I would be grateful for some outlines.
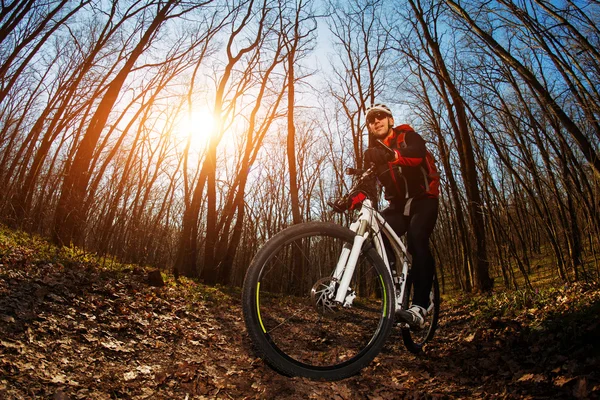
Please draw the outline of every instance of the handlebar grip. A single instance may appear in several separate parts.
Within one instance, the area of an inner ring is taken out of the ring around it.
[[[342,213],[346,211],[348,209],[346,200],[342,198],[342,199],[333,200],[329,200],[327,203],[334,211],[338,213]]]
[[[360,169],[348,167],[345,171],[346,175],[359,175],[363,173],[364,171]]]

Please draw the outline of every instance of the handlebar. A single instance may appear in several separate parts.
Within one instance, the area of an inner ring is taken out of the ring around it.
[[[345,169],[346,175],[354,176],[359,175],[360,175],[365,172],[363,171],[365,170],[354,168],[349,168],[351,167]]]
[[[368,169],[348,168],[346,170],[346,175],[358,176],[358,178],[353,185],[353,189],[360,185],[365,180],[370,178],[376,173],[376,167],[372,162]]]
[[[332,201],[328,201],[327,204],[332,207],[335,211],[340,213],[345,211],[349,208],[349,204],[351,199],[361,187],[365,181],[371,179],[376,172],[376,166],[372,163],[368,169],[347,168],[345,171],[347,176],[348,175],[359,177],[355,181],[350,189],[349,189],[347,194],[338,199]]]
[[[354,192],[358,190],[365,181],[372,178],[376,171],[376,166],[372,162],[368,169],[346,168],[345,173],[348,175],[358,177],[350,189],[347,194],[336,200],[327,202],[336,212],[345,212],[348,208],[349,196],[353,195]],[[384,149],[394,158],[396,157],[396,151],[391,148],[384,143],[380,139],[376,139],[377,145]]]

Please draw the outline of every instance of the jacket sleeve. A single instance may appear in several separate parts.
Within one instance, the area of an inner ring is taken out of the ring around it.
[[[394,149],[397,154],[397,158],[390,163],[394,165],[414,167],[420,165],[426,156],[426,148],[424,139],[420,135],[413,131],[410,131],[405,133],[405,138],[404,142],[405,146],[401,146],[400,148]]]

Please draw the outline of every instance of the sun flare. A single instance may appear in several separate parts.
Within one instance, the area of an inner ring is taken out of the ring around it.
[[[213,132],[216,125],[212,113],[207,109],[199,109],[186,114],[181,120],[179,126],[179,131],[181,135],[191,140],[191,147],[198,149],[205,146]]]

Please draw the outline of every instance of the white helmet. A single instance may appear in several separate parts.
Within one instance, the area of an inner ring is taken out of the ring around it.
[[[379,104],[374,104],[369,107],[366,109],[366,113],[365,115],[367,119],[369,118],[369,114],[376,112],[382,112],[389,115],[391,117],[393,117],[392,113],[389,107],[383,104],[377,103]]]

